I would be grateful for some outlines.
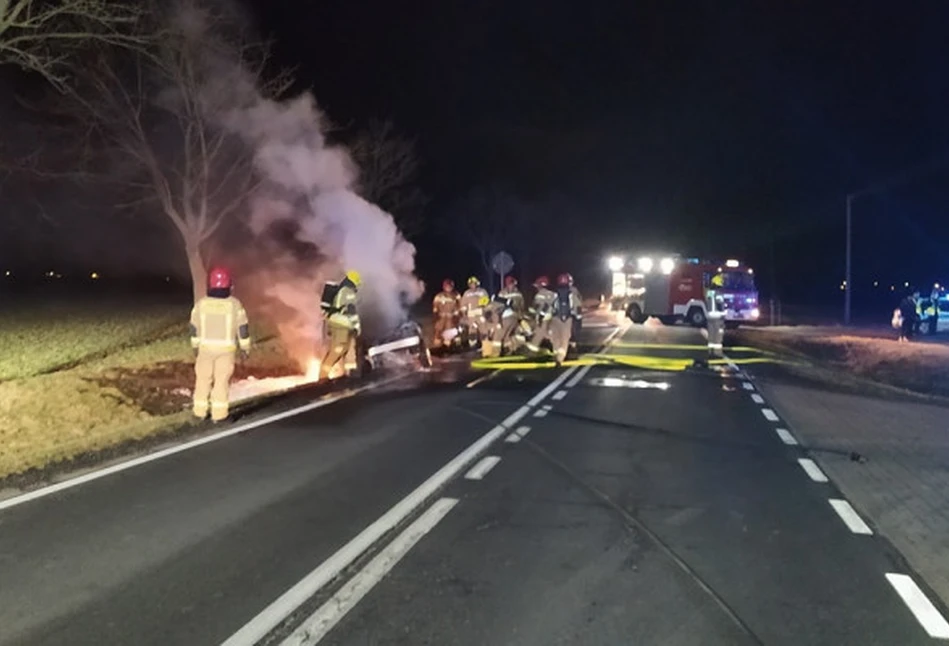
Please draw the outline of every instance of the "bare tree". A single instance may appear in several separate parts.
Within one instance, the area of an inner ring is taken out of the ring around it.
[[[190,15],[180,15],[146,53],[134,56],[105,49],[83,67],[70,111],[81,116],[89,145],[106,151],[105,156],[91,155],[99,174],[128,196],[121,206],[137,212],[157,212],[169,220],[180,235],[192,279],[195,300],[205,295],[208,241],[222,225],[245,205],[262,179],[255,170],[253,147],[226,123],[235,108],[258,96],[266,58],[261,47],[237,36],[223,37],[209,14],[200,12]],[[286,86],[282,76],[264,89],[278,91]]]
[[[455,206],[450,218],[446,218],[445,225],[449,233],[477,252],[483,268],[493,285],[493,271],[491,264],[493,257],[502,250],[510,251],[520,247],[524,238],[528,235],[532,209],[529,204],[495,186],[489,186],[473,190]]]
[[[362,197],[378,205],[393,215],[403,234],[409,237],[420,232],[423,224],[423,210],[427,203],[427,198],[416,184],[419,167],[415,141],[399,134],[390,121],[372,120],[365,129],[359,132],[349,144],[350,151],[361,172],[356,189]]]
[[[135,48],[145,47],[149,41],[146,34],[134,28],[143,15],[142,10],[136,2],[109,0],[0,0],[0,64],[12,64],[41,75],[55,87],[64,90],[70,75],[69,56],[92,43]]]

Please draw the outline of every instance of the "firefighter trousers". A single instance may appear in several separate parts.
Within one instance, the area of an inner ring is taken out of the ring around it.
[[[556,317],[550,321],[549,328],[550,337],[556,361],[560,363],[565,360],[570,344],[573,326],[573,319],[569,318],[566,320]]]
[[[354,346],[356,338],[355,331],[348,327],[331,323],[327,323],[328,337],[328,350],[321,364],[320,371],[320,380],[328,379],[332,370],[340,361],[345,359]]]
[[[540,319],[537,323],[530,341],[528,344],[528,348],[533,352],[539,352],[541,344],[550,337],[550,319]]]
[[[436,315],[434,323],[434,330],[433,347],[437,348],[448,344],[443,337],[443,334],[447,331],[456,326],[456,317],[453,315]]]
[[[195,385],[193,393],[193,412],[196,417],[202,419],[207,418],[210,402],[210,411],[212,420],[221,421],[227,418],[229,411],[229,382],[234,372],[236,351],[232,349],[218,350],[201,347],[198,352],[195,363]]]
[[[496,327],[492,335],[492,341],[499,346],[499,351],[501,351],[513,349],[514,342],[513,338],[518,322],[517,316],[512,313],[507,313],[508,315],[502,317],[501,321]]]

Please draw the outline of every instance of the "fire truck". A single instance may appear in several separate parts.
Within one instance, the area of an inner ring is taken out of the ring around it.
[[[736,259],[712,260],[685,257],[675,254],[654,254],[627,257],[613,256],[608,261],[612,279],[611,307],[615,310],[624,311],[634,323],[641,323],[650,317],[655,317],[668,324],[683,321],[697,327],[704,327],[707,320],[707,294],[713,290],[728,327],[736,327],[739,323],[757,321],[760,313],[753,269]]]

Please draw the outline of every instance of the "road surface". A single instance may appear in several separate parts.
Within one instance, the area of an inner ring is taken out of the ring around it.
[[[328,644],[535,645],[572,644],[912,646],[936,641],[926,633],[939,624],[899,555],[848,509],[837,489],[798,461],[807,457],[776,430],[782,427],[758,395],[734,370],[646,371],[619,366],[517,370],[472,374],[455,364],[440,372],[418,375],[0,510],[0,645],[81,644]],[[673,357],[698,356],[692,349],[631,347],[638,343],[702,344],[701,335],[687,328],[653,330],[635,326],[614,336],[608,352]],[[583,343],[593,349],[614,330],[604,327],[584,330]]]

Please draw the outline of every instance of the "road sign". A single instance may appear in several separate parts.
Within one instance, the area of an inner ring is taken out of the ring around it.
[[[491,265],[496,273],[503,277],[510,272],[514,265],[514,261],[510,254],[504,251],[501,251],[492,258]]]

